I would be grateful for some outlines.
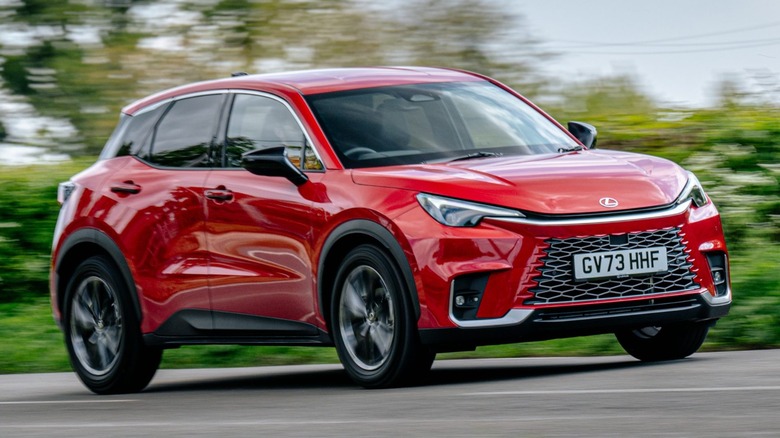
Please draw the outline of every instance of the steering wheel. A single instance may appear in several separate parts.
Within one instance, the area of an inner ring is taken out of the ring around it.
[[[353,159],[357,159],[359,155],[368,154],[375,154],[378,152],[370,148],[364,147],[356,147],[344,152],[347,157]]]

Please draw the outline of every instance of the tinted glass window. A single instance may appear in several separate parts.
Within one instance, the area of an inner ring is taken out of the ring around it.
[[[227,130],[226,153],[226,167],[240,167],[241,158],[242,154],[255,150],[281,146],[285,146],[288,157],[296,166],[300,167],[302,150],[305,144],[305,137],[296,120],[284,104],[273,99],[255,95],[237,94],[233,104]]]
[[[316,95],[308,98],[320,123],[339,157],[346,167],[368,167],[398,164],[412,164],[459,158],[479,152],[496,156],[504,155],[556,153],[559,148],[575,146],[576,142],[542,114],[515,96],[501,88],[486,82],[463,82],[394,86]]]
[[[119,123],[118,124],[109,138],[100,154],[99,159],[108,159],[117,156],[117,150],[120,149],[123,137],[132,118],[132,117],[125,114],[121,114]]]
[[[157,127],[149,161],[163,166],[180,167],[207,167],[211,165],[209,153],[219,120],[223,95],[210,95],[184,99],[176,101],[160,122]]]
[[[144,112],[135,116],[129,117],[128,125],[123,134],[116,156],[131,155],[138,156],[144,159],[148,159],[149,145],[151,141],[151,134],[155,124],[168,105],[163,105],[153,110]]]

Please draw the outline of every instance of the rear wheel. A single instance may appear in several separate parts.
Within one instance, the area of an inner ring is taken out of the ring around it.
[[[121,274],[111,261],[102,256],[94,256],[81,263],[70,280],[66,290],[63,315],[65,338],[72,366],[83,383],[92,391],[99,394],[134,392],[139,391],[146,387],[158,368],[163,350],[144,346],[138,320],[134,312],[129,292]]]
[[[421,379],[431,367],[435,354],[423,346],[419,340],[412,304],[402,278],[394,264],[383,251],[372,245],[360,245],[347,254],[337,274],[334,289],[331,313],[335,344],[341,361],[350,377],[359,384],[368,388],[386,387],[412,383]]]
[[[616,337],[623,348],[632,356],[643,361],[657,361],[681,359],[691,355],[698,350],[706,338],[711,322],[699,322],[659,327],[648,327],[632,330],[617,332]]]

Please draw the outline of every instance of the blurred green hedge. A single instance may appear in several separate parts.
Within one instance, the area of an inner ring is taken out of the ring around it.
[[[56,199],[58,182],[66,181],[73,175],[90,165],[90,160],[80,159],[66,163],[30,166],[0,166],[0,302],[8,302],[28,299],[47,295],[50,254],[54,227],[59,210],[59,206]]]

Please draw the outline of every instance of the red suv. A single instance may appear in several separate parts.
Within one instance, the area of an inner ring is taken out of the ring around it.
[[[627,353],[646,361],[683,358],[697,351],[714,321],[727,314],[731,301],[727,252],[718,212],[693,174],[666,160],[638,154],[594,149],[597,131],[586,123],[570,122],[567,130],[519,94],[490,78],[467,72],[428,68],[361,68],[250,75],[188,85],[145,98],[124,108],[119,124],[95,164],[59,187],[61,210],[55,233],[50,286],[54,316],[62,328],[73,367],[87,387],[98,394],[143,390],[157,369],[164,349],[188,344],[333,345],[353,381],[370,388],[399,385],[424,375],[438,351],[466,350],[485,345],[614,332]]]

